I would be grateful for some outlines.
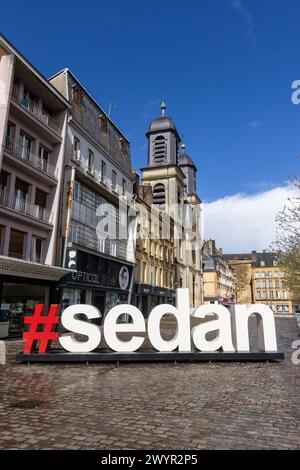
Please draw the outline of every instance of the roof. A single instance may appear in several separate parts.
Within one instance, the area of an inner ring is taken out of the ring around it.
[[[248,260],[252,261],[252,254],[250,253],[244,253],[240,254],[223,254],[223,257],[227,260]]]
[[[274,260],[276,263],[277,258],[276,254],[271,252],[265,252],[261,253],[256,253],[254,261],[252,262],[252,266],[255,267],[274,267]],[[263,266],[262,264],[263,262]]]
[[[8,40],[3,34],[0,34],[0,42],[2,42],[6,48],[12,52],[19,60],[22,63],[32,72],[34,76],[48,88],[56,97],[58,99],[64,104],[66,108],[70,108],[70,104],[68,100],[49,82],[47,78],[38,71],[36,67],[31,64]]]
[[[181,140],[179,136],[175,125],[173,120],[170,117],[164,116],[161,117],[154,120],[150,123],[149,128],[146,135],[148,135],[151,133],[155,132],[168,131],[168,130],[176,133],[178,137],[179,141]]]
[[[96,106],[100,111],[100,112],[106,116],[106,118],[113,126],[125,139],[128,143],[130,143],[129,139],[126,136],[114,122],[103,109],[87,90],[82,84],[79,80],[69,68],[65,68],[53,75],[49,78],[49,81],[62,74],[65,73],[69,74],[77,83],[80,87],[85,93],[88,97]]]
[[[179,166],[190,166],[196,168],[196,167],[193,161],[189,155],[185,153],[182,153],[179,158],[179,162],[178,160]]]

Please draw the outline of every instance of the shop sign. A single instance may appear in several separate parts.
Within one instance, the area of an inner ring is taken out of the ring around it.
[[[267,305],[235,305],[233,314],[224,306],[215,304],[201,305],[190,314],[189,289],[177,289],[176,307],[166,304],[162,304],[153,308],[148,317],[147,326],[142,312],[135,306],[126,304],[114,306],[105,316],[102,328],[89,321],[101,318],[101,314],[95,306],[89,305],[72,305],[65,309],[60,318],[57,314],[57,305],[52,305],[47,316],[43,316],[41,304],[37,306],[33,316],[25,318],[25,324],[29,325],[28,330],[22,335],[25,342],[24,353],[28,356],[33,350],[34,341],[39,341],[39,353],[45,353],[53,340],[58,340],[62,348],[69,354],[95,354],[100,345],[102,334],[111,351],[124,354],[138,351],[144,343],[146,331],[150,342],[154,350],[159,353],[171,353],[178,351],[177,355],[188,353],[192,355],[198,353],[214,353],[215,357],[225,353],[250,353],[248,320],[251,314],[256,314],[258,318],[258,335],[260,342],[260,348],[266,353],[277,353],[277,343],[274,316],[272,311]],[[173,315],[177,323],[177,330],[175,336],[170,340],[164,339],[161,330],[161,320],[165,314]],[[51,329],[59,323],[72,334],[61,336]],[[119,318],[125,314],[131,317],[131,323],[118,323]],[[191,328],[191,317],[205,320]],[[119,333],[130,333],[130,339],[125,340],[120,338]],[[88,339],[79,342],[73,334],[81,334]],[[208,333],[217,332],[215,339],[208,339]],[[235,335],[232,330],[232,320],[235,324]],[[85,317],[87,321],[78,318],[78,314]],[[44,331],[40,331],[40,325],[44,325]],[[206,317],[214,315],[213,319]]]

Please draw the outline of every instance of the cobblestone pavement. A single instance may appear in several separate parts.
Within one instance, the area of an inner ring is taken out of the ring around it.
[[[14,360],[14,354],[22,348],[21,342],[7,342],[9,356],[7,365],[0,367],[0,449],[223,449],[300,449],[300,366],[294,366],[290,359],[292,341],[299,339],[296,319],[277,319],[277,330],[280,350],[286,352],[286,360],[281,363],[219,363],[159,364],[131,364],[127,365],[105,364],[84,365],[56,364],[19,365]]]

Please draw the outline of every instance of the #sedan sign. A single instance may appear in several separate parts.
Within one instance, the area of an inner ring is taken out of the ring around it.
[[[30,329],[22,334],[25,341],[24,352],[16,357],[19,361],[42,360],[52,361],[59,360],[97,361],[114,360],[231,360],[245,359],[250,360],[282,359],[283,355],[278,353],[275,324],[273,311],[267,305],[235,305],[233,314],[223,305],[201,305],[190,314],[188,289],[177,289],[176,306],[164,304],[156,306],[150,313],[146,324],[143,314],[137,307],[127,304],[114,306],[104,318],[103,329],[90,321],[101,318],[101,312],[93,305],[72,305],[64,310],[61,317],[57,316],[58,306],[52,305],[46,317],[42,313],[42,305],[37,306],[33,316],[24,318]],[[249,328],[249,318],[254,313],[257,319],[259,346],[261,353],[250,353]],[[161,330],[161,321],[164,315],[172,315],[176,320],[176,333],[170,341],[163,338]],[[52,328],[59,323],[72,334],[60,336]],[[140,351],[145,340],[146,332],[153,349],[150,351]],[[47,350],[52,340],[58,340],[62,348],[55,350]],[[102,335],[111,351],[99,350]],[[119,317],[126,314],[131,318],[130,323],[118,323]],[[191,328],[192,317],[203,321]],[[120,339],[120,333],[129,333],[129,339]],[[74,335],[83,335],[85,339],[80,341]],[[34,350],[36,342],[40,343],[38,351]],[[214,332],[213,339],[208,339],[208,334]],[[80,319],[77,315],[84,316],[86,320]]]

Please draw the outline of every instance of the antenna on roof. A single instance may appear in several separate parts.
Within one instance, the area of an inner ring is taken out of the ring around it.
[[[113,102],[111,102],[109,103],[108,114],[109,119],[111,115],[111,112],[114,108],[115,110],[118,109],[118,106]]]

